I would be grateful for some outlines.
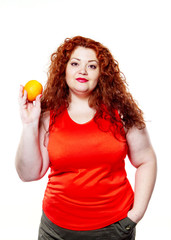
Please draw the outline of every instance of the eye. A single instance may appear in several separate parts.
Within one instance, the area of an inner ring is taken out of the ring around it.
[[[71,66],[78,66],[78,63],[77,62],[73,62],[72,61]]]
[[[88,66],[90,67],[88,68],[95,69],[98,67],[96,65],[92,64]]]

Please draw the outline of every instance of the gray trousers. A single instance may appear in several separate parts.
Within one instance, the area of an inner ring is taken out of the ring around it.
[[[135,228],[136,224],[132,220],[127,217],[115,223],[100,229],[87,231],[75,231],[62,228],[58,226],[53,223],[46,217],[44,213],[43,212],[39,229],[39,233],[38,240],[135,240]]]

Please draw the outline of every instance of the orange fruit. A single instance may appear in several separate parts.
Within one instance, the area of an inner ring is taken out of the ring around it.
[[[42,93],[43,89],[42,85],[41,84],[41,83],[36,80],[32,80],[28,81],[24,87],[24,90],[28,91],[27,92],[27,99],[30,101],[34,101],[38,95]]]

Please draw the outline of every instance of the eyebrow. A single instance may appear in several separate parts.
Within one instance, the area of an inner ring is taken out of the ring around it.
[[[88,60],[88,62],[94,62],[95,61],[98,65],[98,61],[96,60]],[[81,59],[77,58],[72,58],[71,60],[75,59],[79,61],[81,61]]]

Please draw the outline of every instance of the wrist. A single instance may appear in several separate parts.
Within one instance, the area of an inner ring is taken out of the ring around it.
[[[23,131],[22,131],[24,135],[28,136],[32,136],[35,135],[33,136],[38,137],[39,127],[39,121],[35,121],[31,123],[23,123]]]
[[[38,128],[39,124],[39,120],[39,119],[32,122],[25,122],[21,125],[23,125],[23,129],[34,128]]]
[[[131,209],[128,213],[127,217],[131,219],[133,222],[137,223],[143,218],[143,214],[139,213],[133,209]]]

